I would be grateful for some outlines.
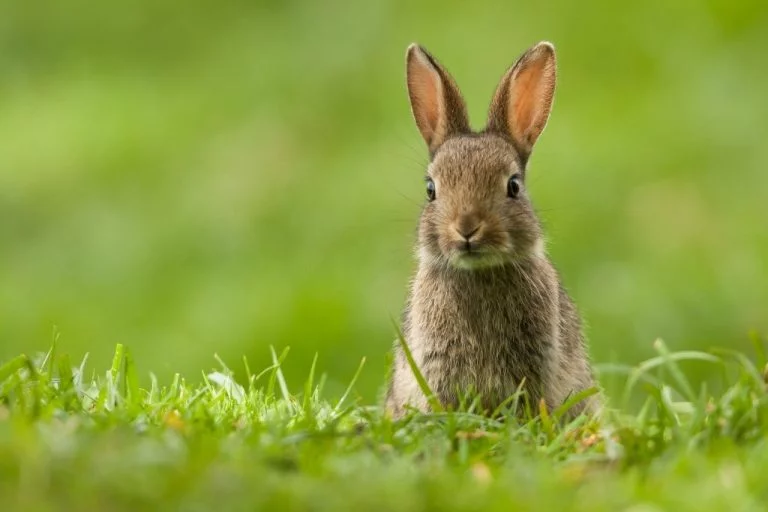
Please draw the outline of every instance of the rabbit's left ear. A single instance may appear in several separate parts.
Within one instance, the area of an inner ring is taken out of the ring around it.
[[[495,93],[490,107],[487,130],[501,134],[510,139],[525,162],[528,158],[536,141],[546,125],[552,105],[556,82],[556,63],[554,46],[547,42],[541,42],[525,52],[503,77]]]

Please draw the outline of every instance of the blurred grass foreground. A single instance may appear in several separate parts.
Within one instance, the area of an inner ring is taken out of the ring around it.
[[[213,353],[234,361],[246,354],[255,368],[269,365],[269,345],[292,347],[285,374],[304,376],[316,351],[330,392],[341,392],[363,356],[370,361],[357,386],[371,400],[382,381],[385,356],[395,336],[390,319],[399,315],[412,263],[412,246],[427,154],[410,118],[403,78],[405,45],[415,40],[427,46],[453,73],[465,93],[474,123],[479,126],[500,75],[526,47],[543,38],[555,42],[559,58],[559,84],[553,115],[531,161],[531,192],[548,229],[551,254],[586,317],[594,360],[632,363],[650,355],[654,338],[663,337],[672,348],[747,347],[749,330],[768,331],[768,202],[768,101],[767,96],[768,4],[760,1],[645,2],[634,5],[604,1],[483,3],[379,1],[361,2],[176,2],[171,0],[97,3],[11,0],[0,5],[0,360],[48,346],[54,325],[71,354],[89,352],[95,365],[104,365],[116,343],[127,343],[144,367],[163,375],[214,366]]]

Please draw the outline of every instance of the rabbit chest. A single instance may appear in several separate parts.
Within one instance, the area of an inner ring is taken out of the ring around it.
[[[444,403],[457,403],[462,392],[478,392],[487,406],[493,407],[515,392],[523,381],[525,390],[534,403],[547,394],[546,385],[553,377],[559,332],[558,290],[557,281],[550,278],[546,268],[539,268],[535,260],[506,267],[467,272],[445,271],[434,269],[420,271],[414,284],[409,309],[406,315],[406,337],[415,359],[431,388]]]

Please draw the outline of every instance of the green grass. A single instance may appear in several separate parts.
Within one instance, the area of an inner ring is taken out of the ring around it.
[[[580,417],[565,425],[549,415],[519,421],[511,412],[518,403],[512,400],[502,420],[493,420],[473,414],[471,405],[461,411],[418,415],[394,423],[374,405],[358,403],[354,389],[359,369],[341,400],[326,399],[316,357],[303,382],[288,382],[280,368],[288,353],[272,353],[273,365],[255,374],[244,360],[242,385],[221,359],[216,370],[188,379],[178,375],[163,385],[152,376],[148,388],[140,388],[139,372],[128,348],[118,345],[110,368],[92,373],[85,359],[75,364],[54,345],[47,354],[17,357],[0,366],[0,498],[3,510],[273,510],[583,510],[587,511],[718,510],[760,510],[768,495],[763,473],[768,461],[768,396],[764,379],[765,357],[760,340],[755,337],[755,357],[728,351],[670,352],[660,340],[655,345],[658,355],[634,367],[600,366],[603,379],[610,373],[623,375],[625,395],[612,400],[602,417]],[[706,364],[714,384],[697,390],[686,376],[686,364]],[[639,398],[643,406],[633,411],[628,404]]]

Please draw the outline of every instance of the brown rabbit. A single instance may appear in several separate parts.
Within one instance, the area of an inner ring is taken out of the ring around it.
[[[450,74],[423,48],[414,44],[407,49],[407,83],[413,115],[431,156],[426,175],[427,201],[421,214],[418,236],[418,265],[404,314],[403,333],[415,361],[437,399],[447,408],[455,408],[464,392],[477,392],[487,413],[517,391],[521,383],[533,408],[543,399],[548,408],[557,407],[571,395],[595,386],[577,311],[546,254],[542,229],[526,191],[526,165],[533,147],[546,124],[552,104],[556,78],[555,50],[551,44],[543,41],[525,52],[503,77],[492,99],[487,126],[482,132],[471,131],[464,101]],[[395,418],[403,416],[408,406],[427,412],[430,407],[414,376],[401,347],[396,342],[393,372],[386,398],[386,407]],[[571,408],[570,415],[597,410],[599,399],[594,395]]]

